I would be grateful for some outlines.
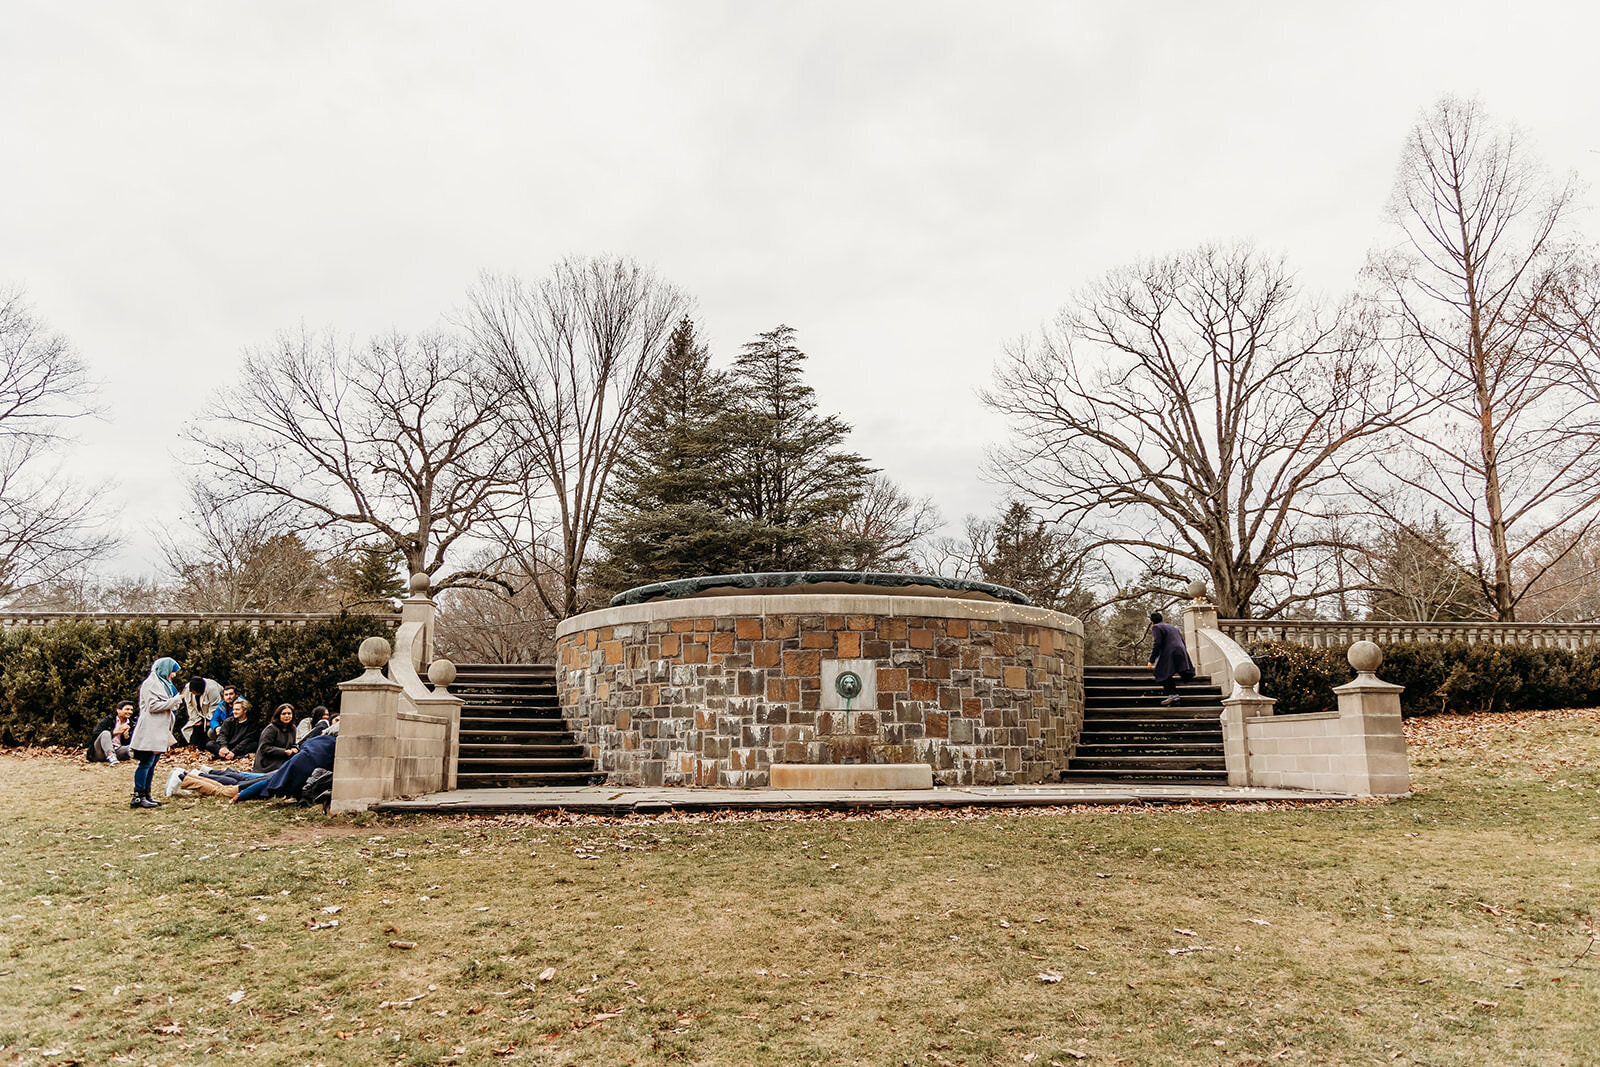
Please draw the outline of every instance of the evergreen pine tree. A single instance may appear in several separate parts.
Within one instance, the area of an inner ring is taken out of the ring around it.
[[[381,607],[384,603],[404,598],[409,592],[407,583],[401,576],[402,555],[390,541],[381,540],[358,544],[348,552],[331,562],[329,568],[335,579],[337,596],[341,607]]]
[[[842,530],[845,515],[864,490],[873,470],[861,455],[841,449],[851,429],[840,417],[817,415],[814,390],[803,379],[804,353],[794,344],[794,329],[782,324],[745,345],[735,364],[733,385],[741,393],[728,454],[731,460],[729,506],[732,515],[747,524],[744,569],[752,571],[822,570],[838,568],[859,549]]]
[[[1072,612],[1083,610],[1081,555],[1069,536],[1037,518],[1029,506],[1019,501],[1011,501],[993,526],[993,544],[989,555],[980,564],[984,580],[1019,590],[1041,607]]]
[[[711,368],[708,349],[697,338],[693,322],[685,317],[675,329],[662,365],[653,378],[631,439],[629,454],[616,471],[609,516],[599,535],[602,558],[591,568],[590,579],[598,589],[610,593],[653,582],[740,569],[742,532],[725,510],[728,496],[725,456],[731,417],[729,376]]]

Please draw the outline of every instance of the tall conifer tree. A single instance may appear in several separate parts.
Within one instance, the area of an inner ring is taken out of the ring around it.
[[[842,449],[851,427],[838,417],[817,415],[814,390],[803,379],[804,353],[794,344],[794,329],[782,324],[745,345],[734,367],[734,384],[741,394],[733,441],[730,504],[736,516],[749,522],[746,562],[748,571],[818,570],[838,568],[859,549],[842,530],[844,516],[865,490],[867,478],[874,472],[862,455]]]
[[[727,512],[726,440],[731,430],[731,391],[726,373],[712,369],[708,349],[698,339],[693,322],[685,316],[676,327],[660,369],[653,379],[631,438],[630,452],[618,469],[609,518],[600,534],[602,557],[590,574],[596,586],[612,593],[640,584],[705,574],[723,573],[740,568],[742,534]]]

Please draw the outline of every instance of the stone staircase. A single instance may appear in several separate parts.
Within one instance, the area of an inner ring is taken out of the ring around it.
[[[1179,684],[1180,703],[1169,707],[1160,704],[1165,694],[1143,666],[1085,666],[1085,716],[1081,738],[1068,768],[1061,773],[1062,782],[1116,782],[1146,784],[1227,784],[1220,717],[1222,694],[1218,688],[1202,681]]]
[[[457,676],[449,691],[462,698],[457,788],[464,789],[498,787],[529,787],[603,784],[605,777],[586,756],[560,713],[555,686],[553,664],[457,664]]]

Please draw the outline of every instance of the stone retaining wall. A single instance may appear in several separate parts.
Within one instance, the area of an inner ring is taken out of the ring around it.
[[[1082,627],[1069,615],[995,602],[885,595],[764,595],[692,598],[607,609],[566,620],[557,631],[556,679],[563,714],[611,784],[763,787],[772,763],[929,763],[940,785],[1051,782],[1073,752],[1082,726]],[[845,706],[823,677],[847,666],[865,675],[870,706]]]

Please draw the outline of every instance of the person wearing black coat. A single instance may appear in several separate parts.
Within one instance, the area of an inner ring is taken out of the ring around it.
[[[285,703],[278,706],[274,713],[273,718],[262,731],[255,755],[254,772],[269,773],[281,766],[298,751],[295,738],[294,708],[291,704]]]
[[[1168,706],[1178,703],[1178,678],[1186,682],[1193,679],[1196,672],[1188,655],[1182,635],[1177,627],[1164,622],[1160,611],[1149,615],[1152,623],[1153,643],[1149,666],[1153,670],[1155,681],[1162,683],[1166,697],[1161,703]]]
[[[270,776],[252,781],[240,786],[238,794],[232,801],[236,803],[262,796],[270,797],[297,796],[313,772],[318,768],[333,769],[336,754],[337,726],[337,721],[330,726],[329,731],[303,742],[300,751]]]
[[[116,705],[113,712],[103,717],[93,728],[86,750],[86,758],[92,762],[106,762],[113,764],[131,759],[130,744],[134,703],[124,699]]]
[[[260,727],[252,720],[250,702],[240,696],[234,702],[230,716],[224,720],[213,734],[206,750],[219,760],[228,761],[253,757],[260,741]]]

